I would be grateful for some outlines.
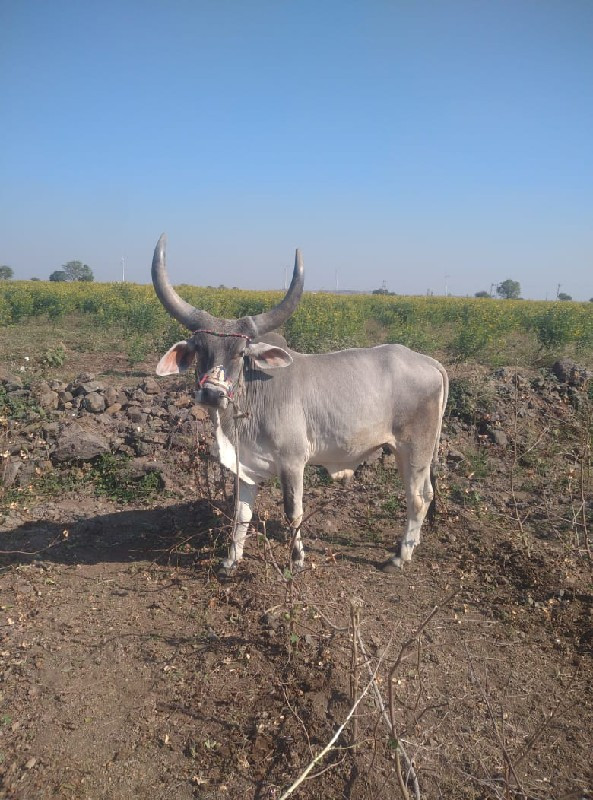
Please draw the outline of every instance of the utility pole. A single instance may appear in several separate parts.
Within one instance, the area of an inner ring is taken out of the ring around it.
[[[122,273],[122,282],[125,282],[125,260],[124,256],[121,257]]]
[[[446,274],[445,277],[445,297],[449,296],[448,295],[448,280],[451,276]]]
[[[336,269],[335,272],[335,289],[336,293],[338,292],[339,288],[339,284],[338,269]]]

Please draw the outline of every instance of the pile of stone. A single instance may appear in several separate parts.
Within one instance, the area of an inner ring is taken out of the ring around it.
[[[196,431],[206,414],[203,409],[194,404],[190,386],[182,380],[158,381],[148,376],[135,386],[118,387],[96,380],[93,375],[85,373],[68,383],[57,380],[41,381],[27,387],[18,376],[6,376],[0,383],[0,480],[5,489],[15,485],[27,485],[36,476],[62,465],[89,462],[106,453],[124,454],[147,466],[164,451],[171,452],[188,449],[195,443]]]

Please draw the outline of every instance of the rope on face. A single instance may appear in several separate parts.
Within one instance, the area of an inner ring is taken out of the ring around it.
[[[224,366],[220,365],[201,376],[197,375],[198,386],[203,387],[204,383],[208,382],[223,389],[230,402],[234,402],[234,388],[232,382],[226,380]],[[210,335],[222,338],[237,338],[244,339],[247,343],[251,340],[250,336],[239,333],[226,333],[208,329],[198,329],[191,332],[192,336],[199,333]]]

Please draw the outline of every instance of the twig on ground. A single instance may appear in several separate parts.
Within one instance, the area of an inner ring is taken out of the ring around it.
[[[297,779],[281,796],[278,800],[286,800],[303,782],[308,776],[317,763],[321,761],[332,749],[335,743],[356,711],[361,702],[375,682],[377,673],[382,662],[381,658],[372,674],[371,678],[356,701],[352,706],[344,721],[339,727],[328,743],[312,761],[308,765]]]
[[[351,644],[350,687],[350,702],[354,703],[358,694],[359,682],[358,645],[358,640],[360,625],[360,613],[362,606],[362,601],[358,598],[350,600],[350,615],[351,635],[352,639]],[[355,746],[358,738],[358,719],[356,714],[353,719],[352,734],[352,745]]]

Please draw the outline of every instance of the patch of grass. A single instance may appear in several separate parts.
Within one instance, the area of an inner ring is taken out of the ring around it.
[[[66,360],[66,350],[63,344],[61,343],[56,346],[48,348],[41,356],[41,363],[44,367],[55,368],[63,366]]]
[[[133,335],[126,343],[126,353],[129,364],[133,366],[142,362],[147,359],[151,351],[153,343],[144,335]]]
[[[80,469],[72,469],[68,470],[53,470],[35,478],[26,486],[15,486],[4,490],[0,479],[0,510],[23,506],[42,499],[49,499],[60,498],[80,487],[82,478]]]
[[[128,468],[130,459],[126,456],[118,456],[108,453],[99,458],[93,465],[88,475],[88,479],[93,486],[97,494],[105,496],[114,501],[120,503],[143,502],[151,500],[162,491],[162,479],[158,472],[151,472],[138,479],[131,476]]]
[[[395,495],[393,495],[386,500],[386,501],[382,503],[381,508],[385,513],[391,516],[397,513],[401,509],[402,505],[400,499]]]
[[[0,385],[0,415],[5,416],[13,420],[20,420],[29,419],[34,413],[38,417],[44,417],[45,413],[31,396],[23,397],[17,396],[13,393],[7,393],[5,388]]]
[[[481,496],[477,489],[469,487],[464,487],[456,484],[451,486],[450,495],[450,499],[455,503],[465,508],[476,510],[478,509],[483,501]]]
[[[478,448],[464,453],[466,460],[468,472],[471,473],[474,480],[484,480],[491,474],[491,465],[488,456],[488,451],[483,448]]]
[[[468,424],[475,424],[478,417],[491,411],[493,404],[492,394],[485,385],[478,386],[467,378],[452,378],[449,385],[449,394],[446,413],[450,416],[455,417]]]

